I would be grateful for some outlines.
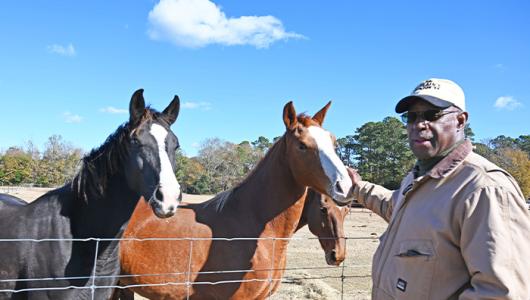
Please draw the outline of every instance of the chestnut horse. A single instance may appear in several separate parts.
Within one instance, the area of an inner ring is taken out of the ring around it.
[[[333,265],[337,266],[344,261],[346,254],[346,243],[344,238],[344,221],[345,217],[349,211],[349,207],[339,207],[333,202],[331,198],[309,189],[306,198],[302,214],[295,232],[307,225],[310,232],[317,237],[325,254],[325,258],[328,265]],[[133,292],[127,289],[116,289],[113,300],[134,300]],[[147,218],[151,215],[148,208],[144,205],[140,203],[135,210],[135,218]],[[189,216],[189,214],[185,213],[185,209],[194,209],[193,205],[182,203],[176,217],[183,222],[188,222],[185,216]],[[182,261],[180,266],[173,266],[181,270],[187,270],[187,261]],[[278,280],[274,282],[273,292],[275,291],[281,282]],[[172,248],[171,252],[178,252],[179,248]],[[127,243],[123,243],[122,247],[128,247]],[[285,266],[286,261],[281,265]],[[176,227],[172,230],[177,231]],[[189,246],[185,243],[184,247]],[[287,255],[283,255],[284,259]],[[186,288],[182,285],[181,288]]]
[[[148,199],[152,211],[159,217],[169,217],[175,213],[181,197],[180,187],[175,176],[175,152],[179,142],[170,128],[178,116],[180,102],[177,96],[162,113],[145,106],[142,89],[133,94],[130,103],[130,120],[121,126],[99,147],[93,150],[83,158],[80,169],[71,182],[40,197],[29,204],[15,197],[0,194],[0,295],[0,299],[108,299],[114,290],[108,287],[117,283],[116,275],[120,273],[118,245],[116,238],[120,238],[124,228],[140,198]],[[98,242],[94,238],[107,239]]]
[[[160,299],[180,299],[188,297],[192,299],[262,299],[274,292],[283,273],[288,240],[298,228],[307,194],[307,187],[311,187],[343,204],[350,202],[347,196],[352,184],[345,167],[335,153],[333,135],[321,127],[330,103],[312,117],[303,115],[297,116],[293,105],[290,101],[284,108],[283,118],[286,129],[285,134],[275,143],[256,167],[245,180],[233,189],[223,193],[204,203],[185,205],[176,218],[160,221],[146,214],[146,209],[137,208],[124,234],[124,238],[185,238],[168,241],[151,240],[145,241],[125,240],[121,242],[120,258],[122,265],[122,274],[162,274],[158,276],[130,276],[120,279],[124,285],[159,285],[135,287],[134,291],[149,298]],[[171,281],[176,284],[160,285]]]

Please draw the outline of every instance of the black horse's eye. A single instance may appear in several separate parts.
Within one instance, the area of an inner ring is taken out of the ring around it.
[[[304,143],[300,143],[299,146],[299,150],[306,150],[307,148],[307,147]]]
[[[136,138],[132,138],[131,140],[131,144],[137,146],[141,145],[140,144],[140,141]]]
[[[327,214],[328,211],[326,207],[321,207],[320,210],[322,214]]]

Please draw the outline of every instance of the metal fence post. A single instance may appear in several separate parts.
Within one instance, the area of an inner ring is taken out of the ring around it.
[[[96,244],[94,260],[94,265],[92,275],[92,276],[91,295],[93,300],[95,299],[95,288],[96,288],[95,284],[97,268],[97,260],[99,248],[99,246],[100,238],[96,239]]]

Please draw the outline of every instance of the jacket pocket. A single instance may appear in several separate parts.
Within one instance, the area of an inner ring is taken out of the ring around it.
[[[406,240],[399,243],[398,253],[393,258],[395,266],[396,274],[394,285],[395,293],[398,299],[429,299],[436,260],[437,257],[431,240]]]

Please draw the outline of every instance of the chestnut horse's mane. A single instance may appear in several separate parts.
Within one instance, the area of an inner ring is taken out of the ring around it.
[[[304,127],[315,126],[321,127],[312,117],[304,113],[302,113],[297,116],[297,121],[303,125]]]
[[[236,185],[232,188],[226,191],[220,193],[204,203],[206,206],[215,205],[216,207],[216,211],[218,212],[222,211],[224,207],[229,201],[229,199],[235,199],[232,197],[230,197],[231,194],[236,193],[238,189],[246,184],[253,177],[257,170],[261,169],[261,166],[265,164],[273,157],[277,157],[275,153],[282,151],[285,151],[285,146],[286,134],[284,133],[269,149],[266,154],[250,172],[240,183]],[[301,124],[306,127],[313,126],[321,126],[316,122],[309,116],[304,113],[302,113],[297,116],[297,121]]]
[[[261,169],[261,166],[267,163],[271,158],[271,157],[275,157],[274,153],[281,151],[285,148],[285,133],[281,138],[276,141],[269,149],[266,154],[240,183],[228,190],[220,193],[215,196],[211,199],[203,203],[207,206],[216,205],[216,211],[219,212],[223,210],[224,206],[228,203],[229,199],[235,199],[229,195],[236,193],[238,189],[246,184],[253,176],[257,170]]]

